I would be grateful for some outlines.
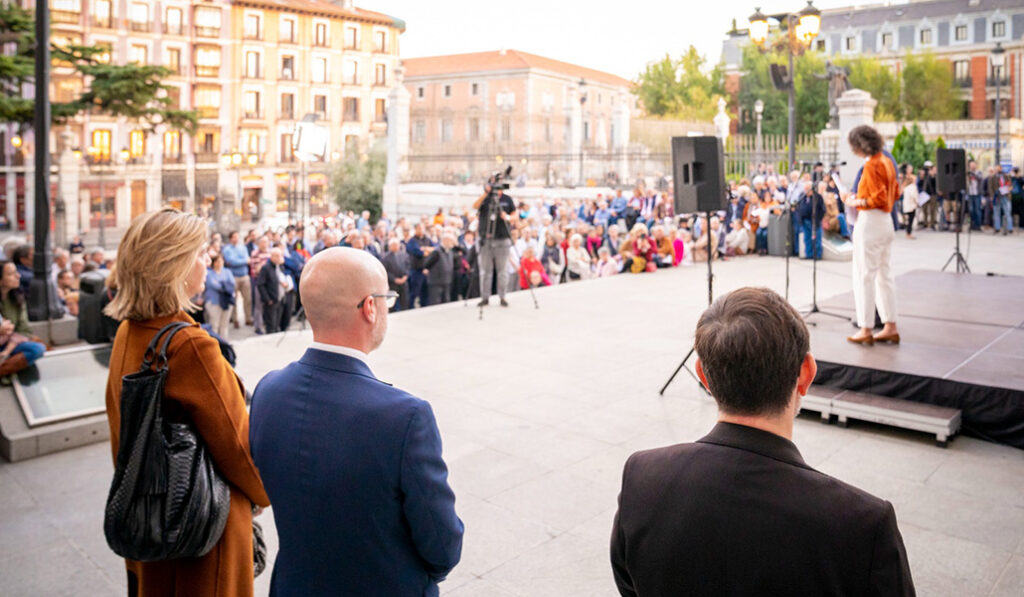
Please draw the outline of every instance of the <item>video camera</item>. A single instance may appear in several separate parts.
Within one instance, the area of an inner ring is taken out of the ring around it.
[[[511,174],[512,166],[508,165],[504,171],[500,170],[491,175],[487,183],[490,187],[492,191],[507,190],[511,187],[507,181]]]

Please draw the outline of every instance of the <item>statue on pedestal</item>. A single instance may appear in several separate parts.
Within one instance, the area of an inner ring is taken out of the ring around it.
[[[828,79],[828,92],[829,120],[827,128],[832,129],[838,128],[838,109],[836,101],[842,96],[844,92],[850,89],[851,85],[848,79],[850,72],[850,68],[834,65],[830,60],[826,64],[826,69],[824,73],[814,75],[816,79]]]

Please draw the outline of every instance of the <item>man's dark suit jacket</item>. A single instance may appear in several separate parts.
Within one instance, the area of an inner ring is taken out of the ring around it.
[[[437,596],[439,583],[460,560],[463,526],[454,509],[454,496],[448,484],[438,429],[429,403],[377,380],[366,364],[356,358],[310,348],[300,360],[263,378],[254,392],[250,420],[250,448],[271,502],[280,543],[271,581],[272,596]]]
[[[257,294],[262,304],[269,304],[279,301],[279,296],[280,280],[277,274],[276,266],[268,259],[258,273],[256,280],[256,288]]]
[[[707,436],[697,442],[636,453],[627,460],[611,542],[611,562],[616,583],[622,596],[836,596],[915,595],[906,554],[891,504],[808,467],[793,442],[768,432],[735,424],[719,423]]]

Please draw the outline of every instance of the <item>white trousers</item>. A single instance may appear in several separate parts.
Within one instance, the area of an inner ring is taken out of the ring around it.
[[[891,268],[892,245],[895,234],[890,214],[876,209],[859,211],[853,233],[852,283],[856,309],[857,323],[862,328],[872,328],[874,324],[874,312],[876,308],[883,323],[895,322],[896,308],[894,279]]]

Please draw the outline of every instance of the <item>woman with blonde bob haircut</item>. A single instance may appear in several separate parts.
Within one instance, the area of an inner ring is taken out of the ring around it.
[[[202,438],[217,470],[232,488],[228,520],[220,541],[203,557],[147,562],[126,561],[129,595],[154,596],[230,595],[247,597],[253,595],[253,551],[252,516],[253,504],[263,507],[270,505],[249,450],[249,425],[242,384],[220,352],[218,342],[198,326],[184,310],[193,308],[190,298],[203,292],[209,256],[206,250],[207,226],[200,218],[170,208],[141,215],[132,222],[120,246],[115,270],[117,295],[106,308],[107,315],[122,321],[113,344],[106,395],[111,445],[115,462],[119,443],[121,378],[140,369],[147,345],[161,328],[176,321],[192,324],[175,334],[168,350],[169,371],[164,390],[163,414],[170,421],[191,421]]]

